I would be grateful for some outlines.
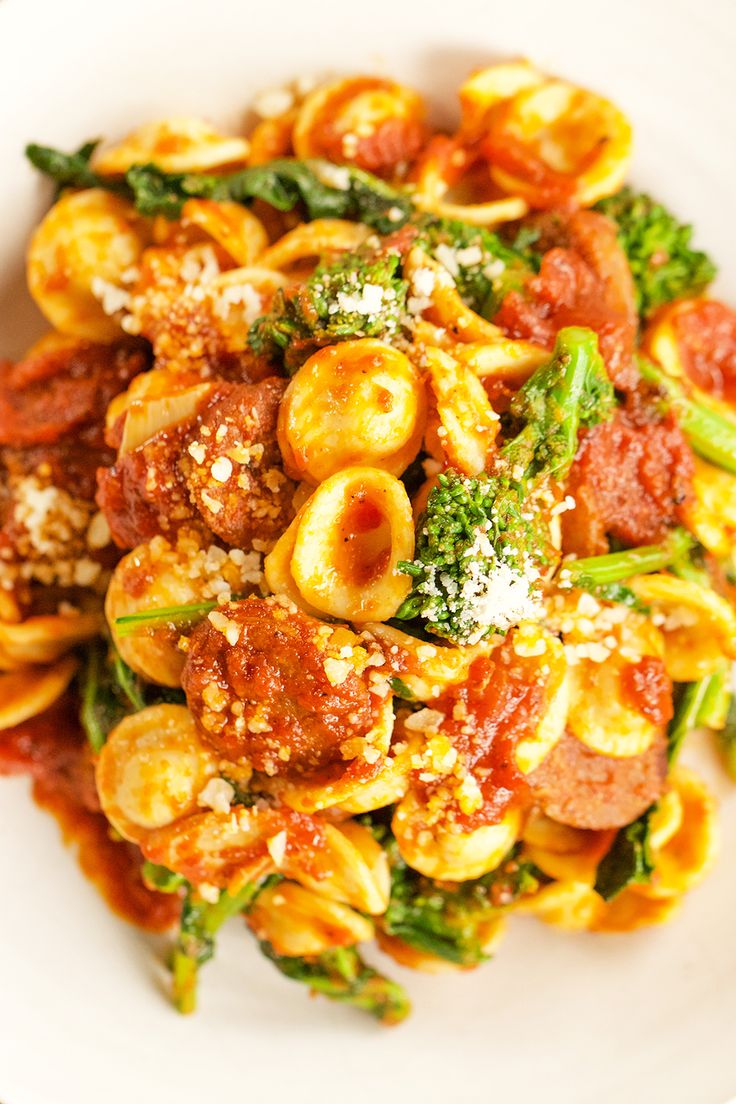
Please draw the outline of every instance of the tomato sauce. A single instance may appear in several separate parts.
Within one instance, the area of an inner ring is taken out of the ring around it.
[[[662,726],[671,720],[674,710],[672,696],[672,681],[667,674],[662,660],[658,657],[646,656],[636,662],[627,664],[622,670],[621,681],[624,700],[655,725]]]
[[[602,554],[609,550],[609,537],[629,546],[645,545],[662,540],[671,526],[684,521],[687,508],[693,497],[692,482],[694,463],[691,449],[674,419],[670,415],[662,420],[642,423],[625,411],[619,411],[612,421],[582,431],[580,447],[568,479],[567,491],[576,501],[575,509],[562,516],[563,551],[581,556]]]
[[[701,299],[695,301],[685,309],[674,309],[672,316],[672,324],[676,337],[683,368],[694,384],[718,398],[722,398],[736,404],[736,313],[722,302]]]
[[[538,661],[515,655],[512,634],[490,656],[477,658],[470,668],[467,680],[433,702],[431,706],[445,715],[440,731],[448,737],[481,791],[483,803],[477,811],[467,814],[457,808],[453,818],[465,830],[500,821],[510,806],[524,802],[528,793],[525,778],[516,765],[514,751],[520,741],[531,736],[542,716],[545,704],[545,686],[540,678]],[[430,793],[436,786],[434,782],[420,783]],[[442,777],[438,785],[447,786],[446,778]]]
[[[639,376],[633,358],[638,324],[632,278],[626,257],[617,241],[615,229],[609,220],[595,212],[581,211],[571,215],[555,212],[538,217],[540,241],[545,249],[539,274],[529,280],[523,289],[508,292],[494,320],[510,338],[528,340],[552,349],[559,328],[571,325],[591,327],[598,335],[600,350],[610,377],[617,388],[628,392],[637,386]]]
[[[177,921],[181,903],[176,896],[153,891],[144,884],[141,874],[142,857],[136,846],[117,839],[100,809],[95,786],[92,756],[76,719],[77,703],[70,697],[57,703],[44,713],[12,728],[0,732],[0,774],[26,774],[31,777],[33,797],[38,804],[57,819],[65,841],[75,845],[80,866],[114,911],[130,922],[152,932],[165,931]]]

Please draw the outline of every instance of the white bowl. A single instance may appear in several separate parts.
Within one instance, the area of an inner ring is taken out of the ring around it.
[[[170,1104],[247,1099],[372,1102],[505,1101],[553,1104],[607,1104],[667,1100],[669,1104],[723,1104],[736,1088],[732,1035],[736,1017],[736,877],[728,848],[708,883],[693,893],[673,925],[625,936],[565,936],[518,917],[496,961],[473,973],[428,977],[387,967],[406,984],[415,1002],[413,1019],[389,1032],[284,980],[263,960],[237,920],[221,939],[216,960],[203,970],[199,1013],[180,1019],[166,1002],[152,942],[110,914],[61,844],[55,823],[31,805],[25,780],[0,781],[0,1099],[6,1104]],[[393,74],[418,84],[446,116],[454,112],[454,88],[472,67],[500,55],[527,54],[542,66],[602,91],[626,109],[636,128],[637,148],[633,177],[697,224],[698,240],[721,263],[721,292],[736,298],[736,221],[733,210],[736,18],[729,0],[621,0],[617,3],[453,0],[441,6],[402,0],[286,0],[260,5],[241,0],[127,0],[126,4],[45,0],[1,0],[0,5],[0,250],[0,355],[18,355],[41,326],[23,290],[23,246],[49,192],[22,160],[22,148],[29,139],[71,147],[94,135],[118,136],[134,123],[169,113],[198,112],[230,125],[240,122],[253,92],[299,74],[369,70]],[[734,840],[736,801],[711,751],[689,747],[684,760],[697,762],[723,799],[723,840]]]

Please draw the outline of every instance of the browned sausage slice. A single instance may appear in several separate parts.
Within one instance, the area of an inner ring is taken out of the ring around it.
[[[626,758],[613,758],[592,751],[570,733],[566,733],[540,766],[527,777],[533,799],[550,818],[577,828],[597,830],[619,828],[633,821],[662,795],[667,774],[666,737],[662,732],[656,736],[649,749],[640,755]]]

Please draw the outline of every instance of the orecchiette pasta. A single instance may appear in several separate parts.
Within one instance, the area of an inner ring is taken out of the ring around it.
[[[666,574],[652,574],[631,579],[630,586],[641,602],[651,606],[664,638],[664,662],[668,673],[674,681],[694,681],[719,669],[726,659],[736,659],[736,616],[728,602],[713,591],[694,582]]]
[[[349,946],[372,939],[374,933],[373,924],[358,913],[344,905],[326,898],[295,883],[281,882],[263,890],[248,914],[248,923],[259,939],[267,941],[278,954],[297,957],[316,956],[334,947]]]
[[[38,227],[30,243],[28,255],[28,286],[35,301],[47,319],[63,334],[95,341],[111,340],[120,335],[120,325],[105,310],[105,294],[108,288],[118,289],[136,268],[149,236],[145,224],[126,200],[97,188],[63,195],[55,204]]]
[[[413,557],[414,535],[411,505],[403,485],[391,475],[377,468],[351,467],[337,473],[321,484],[306,505],[296,535],[290,571],[302,596],[317,609],[332,616],[358,622],[391,618],[410,590],[409,578],[399,573],[397,563]]]
[[[208,782],[217,775],[217,756],[200,741],[191,715],[184,706],[163,704],[149,707],[123,719],[113,730],[102,750],[97,767],[97,787],[105,814],[116,829],[127,839],[141,841],[153,830],[166,826],[197,810],[199,798]]]
[[[399,477],[419,451],[424,425],[425,402],[423,386],[416,368],[402,353],[379,341],[363,339],[325,348],[308,359],[289,384],[280,409],[278,428],[279,442],[288,474],[317,483],[358,462],[385,470]]]
[[[510,810],[499,823],[485,825],[470,831],[463,832],[454,825],[448,826],[441,823],[428,823],[428,810],[411,789],[396,807],[392,821],[392,828],[402,855],[409,865],[426,876],[443,880],[460,882],[479,877],[496,867],[506,855],[517,838],[520,820],[517,810]]]
[[[18,623],[7,623],[0,621],[0,670],[12,670],[27,664],[46,664],[54,662],[77,645],[99,634],[103,619],[100,611],[80,612],[75,613],[32,616]]]
[[[268,269],[286,270],[301,262],[331,254],[336,254],[357,249],[369,235],[368,229],[360,224],[338,219],[317,219],[310,223],[301,225],[283,235],[280,239],[261,254],[259,264]]]
[[[485,470],[498,428],[499,420],[477,376],[469,369],[440,349],[428,349],[427,356],[429,382],[435,398],[441,427],[438,431],[442,448],[451,464],[466,475],[474,476]]]
[[[205,121],[191,116],[179,116],[145,124],[131,133],[120,143],[110,148],[98,151],[94,158],[94,167],[99,173],[115,175],[124,173],[134,165],[144,165],[153,162],[167,172],[178,173],[205,171],[219,167],[246,163],[249,153],[249,144],[246,139],[222,134]]]
[[[0,675],[0,730],[11,728],[46,710],[62,695],[69,685],[78,667],[76,657],[68,656],[47,667],[25,666]]]

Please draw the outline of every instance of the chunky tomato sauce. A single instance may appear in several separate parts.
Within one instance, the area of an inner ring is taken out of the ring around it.
[[[476,812],[464,813],[458,808],[454,819],[466,829],[500,821],[509,806],[522,802],[527,794],[525,779],[515,763],[514,751],[520,741],[531,736],[542,717],[545,704],[545,686],[540,677],[538,661],[517,656],[513,649],[513,633],[490,656],[477,658],[470,668],[467,681],[453,688],[431,705],[446,716],[440,730],[449,738],[482,793],[482,805]],[[436,787],[434,782],[424,784],[429,791]],[[440,784],[447,785],[444,777]]]
[[[610,421],[581,432],[581,446],[568,478],[567,489],[575,500],[576,508],[562,516],[564,552],[584,556],[606,553],[610,537],[630,546],[646,545],[663,539],[671,526],[684,521],[687,508],[692,499],[693,454],[673,417],[642,424],[622,410]]]
[[[598,334],[600,350],[613,384],[622,391],[636,387],[638,375],[633,359],[638,321],[635,306],[632,277],[624,254],[616,239],[615,229],[608,219],[592,211],[580,211],[568,217],[563,214],[545,215],[540,224],[542,248],[546,247],[539,274],[529,280],[525,288],[509,292],[494,320],[511,338],[529,340],[552,349],[559,328],[572,325],[590,327]]]
[[[690,379],[699,387],[717,397],[736,404],[736,313],[724,304],[714,300],[698,300],[686,309],[675,309],[671,318],[683,367]]]
[[[662,726],[671,720],[674,710],[672,696],[672,681],[667,674],[662,660],[658,657],[646,656],[636,662],[627,664],[622,670],[621,683],[625,700],[655,725]]]
[[[77,703],[68,697],[31,720],[0,732],[0,774],[28,774],[33,781],[33,796],[37,803],[57,819],[65,841],[75,844],[80,865],[85,874],[96,886],[110,907],[123,918],[149,931],[165,931],[176,922],[180,909],[179,898],[150,890],[141,878],[141,854],[132,844],[116,839],[100,808],[95,787],[92,756],[76,719]]]

